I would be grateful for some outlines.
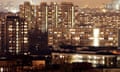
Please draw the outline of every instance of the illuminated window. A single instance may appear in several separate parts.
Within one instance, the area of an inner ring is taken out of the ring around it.
[[[80,37],[75,37],[74,39],[77,41],[81,40],[80,39]]]
[[[57,37],[60,37],[62,35],[58,34]]]
[[[113,38],[111,37],[109,37],[108,40],[113,40]]]
[[[16,27],[16,31],[19,31],[18,27],[17,29]]]
[[[24,23],[27,24],[27,22]]]
[[[20,22],[16,22],[17,26],[19,23]]]
[[[24,40],[27,41],[29,39],[26,37],[24,37]]]
[[[11,31],[14,29],[10,28],[7,30]]]
[[[27,31],[29,29],[24,29],[24,31]]]
[[[28,43],[28,41],[24,41],[24,43]]]
[[[54,32],[54,34],[57,34],[57,32]]]
[[[9,50],[9,52],[13,52],[13,50]]]
[[[26,31],[23,33],[27,34],[29,32]]]
[[[12,49],[12,47],[9,47],[9,49]]]
[[[24,28],[27,28],[27,25],[24,25]]]
[[[12,41],[9,41],[9,43],[12,43]]]
[[[71,34],[75,34],[75,32],[71,32]]]

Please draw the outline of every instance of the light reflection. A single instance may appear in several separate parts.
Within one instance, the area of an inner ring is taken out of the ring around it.
[[[118,10],[119,10],[119,4],[116,4],[115,9]]]

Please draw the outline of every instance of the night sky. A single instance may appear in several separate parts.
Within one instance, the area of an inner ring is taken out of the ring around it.
[[[19,4],[23,4],[24,1],[33,1],[34,4],[38,4],[42,1],[43,2],[59,2],[57,3],[64,2],[73,2],[74,4],[79,6],[80,7],[87,7],[85,6],[92,8],[103,6],[105,4],[107,4],[111,2],[113,0],[0,0],[0,11],[2,11],[14,9],[18,9]]]

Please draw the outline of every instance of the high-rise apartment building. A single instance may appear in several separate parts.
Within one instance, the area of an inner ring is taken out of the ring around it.
[[[52,2],[49,7],[49,18],[48,31],[48,45],[52,45],[51,46],[58,44],[60,40],[61,42],[62,39],[60,37],[62,33],[62,28],[61,30],[59,29],[63,27],[62,26],[61,22],[62,24],[61,15],[61,11],[60,7],[57,3],[53,2]],[[59,38],[58,36],[59,34]]]
[[[47,46],[48,38],[47,40],[48,35],[47,37],[47,32],[48,26],[47,28],[48,24],[48,7],[46,3],[41,3],[41,5],[34,5],[28,2],[26,2],[22,5],[20,5],[20,10],[19,14],[21,18],[25,19],[25,23],[28,25],[29,37],[28,35],[29,41],[29,49],[31,52],[32,53],[38,53],[43,49],[47,48],[48,44]]]
[[[6,24],[6,20],[7,16],[15,16],[17,14],[9,13],[10,12],[6,13],[2,13],[1,11],[0,16],[0,53],[1,51],[0,55],[3,54],[4,54],[8,53],[7,42],[7,36],[6,29],[7,31],[6,27],[7,25]]]
[[[6,52],[8,52],[12,54],[22,54],[28,51],[28,24],[25,22],[23,21],[26,21],[18,16],[7,16],[6,20],[5,31],[5,39],[6,37],[4,44],[5,42],[6,48]]]
[[[76,11],[75,13],[75,7],[71,2],[67,3],[68,2],[64,2],[59,5],[55,3],[51,3],[50,7],[51,7],[52,10],[51,15],[52,19],[50,20],[52,21],[51,24],[52,24],[50,29],[50,27],[49,26],[48,31],[49,35],[48,33],[48,38],[49,42],[48,45],[53,44],[53,46],[56,45],[67,44],[71,44],[71,34],[68,34],[71,32],[69,30],[73,28],[74,28],[75,24],[75,15]]]
[[[48,26],[48,10],[49,12],[48,8],[49,8],[47,4],[47,3],[44,2],[42,3],[38,6],[36,8],[36,12],[37,10],[36,15],[37,25],[39,29],[43,32],[47,32]]]
[[[26,23],[28,24],[28,28],[29,30],[33,28],[34,28],[36,21],[36,17],[35,19],[36,13],[36,7],[35,6],[30,4],[29,2],[25,2],[22,6],[21,4],[19,8],[20,8],[20,14],[19,12],[20,17],[25,19]]]

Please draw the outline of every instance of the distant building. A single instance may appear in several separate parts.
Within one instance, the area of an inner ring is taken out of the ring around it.
[[[62,44],[65,44],[72,45],[71,41],[72,43],[70,29],[74,28],[75,24],[75,15],[77,11],[76,9],[76,5],[75,7],[71,2],[64,2],[59,5],[55,3],[51,3],[50,7],[51,6],[50,10],[51,9],[52,9],[51,14],[51,21],[52,19],[51,23],[51,27],[49,24],[48,31],[48,45],[51,46],[58,46]]]
[[[13,54],[16,54],[23,53],[29,50],[34,52],[35,53],[40,53],[40,51],[45,50],[49,47],[52,48],[57,48],[55,49],[66,46],[73,48],[72,47],[90,46],[107,48],[110,47],[116,48],[120,46],[120,13],[117,12],[119,11],[110,11],[106,9],[91,9],[87,8],[83,9],[80,9],[76,6],[70,2],[64,2],[60,4],[54,3],[56,2],[50,2],[52,3],[48,4],[45,2],[41,2],[41,4],[39,5],[33,5],[28,2],[23,3],[25,4],[20,5],[20,12],[16,13],[18,16],[15,15],[10,13],[6,14],[0,14],[0,47],[1,54],[3,52],[9,52]]]
[[[106,5],[106,8],[112,10],[120,10],[120,0],[113,0],[112,3]]]
[[[35,17],[36,15],[36,10],[34,5],[32,5],[28,2],[24,2],[24,4],[19,6],[20,11],[19,16],[24,19],[26,20],[24,21],[28,24],[28,28],[29,30],[33,28],[34,28],[36,19]]]
[[[20,17],[24,18],[26,24],[27,22],[29,31],[35,30],[35,29],[41,32],[42,33],[40,34],[45,33],[49,34],[44,37],[48,39],[46,42],[42,42],[42,41],[43,40],[39,40],[39,43],[36,44],[44,43],[49,46],[56,47],[54,48],[61,46],[59,45],[64,45],[81,46],[112,46],[117,47],[119,44],[119,30],[120,26],[119,21],[119,16],[120,14],[115,12],[110,12],[105,9],[97,9],[97,12],[96,9],[87,9],[87,12],[86,9],[81,9],[83,10],[78,9],[78,7],[74,5],[70,2],[64,2],[60,4],[53,2],[50,4],[43,2],[39,5],[32,5],[28,2],[26,2],[22,5],[20,5],[20,14],[19,12]],[[42,37],[38,37],[40,38],[42,39]]]

